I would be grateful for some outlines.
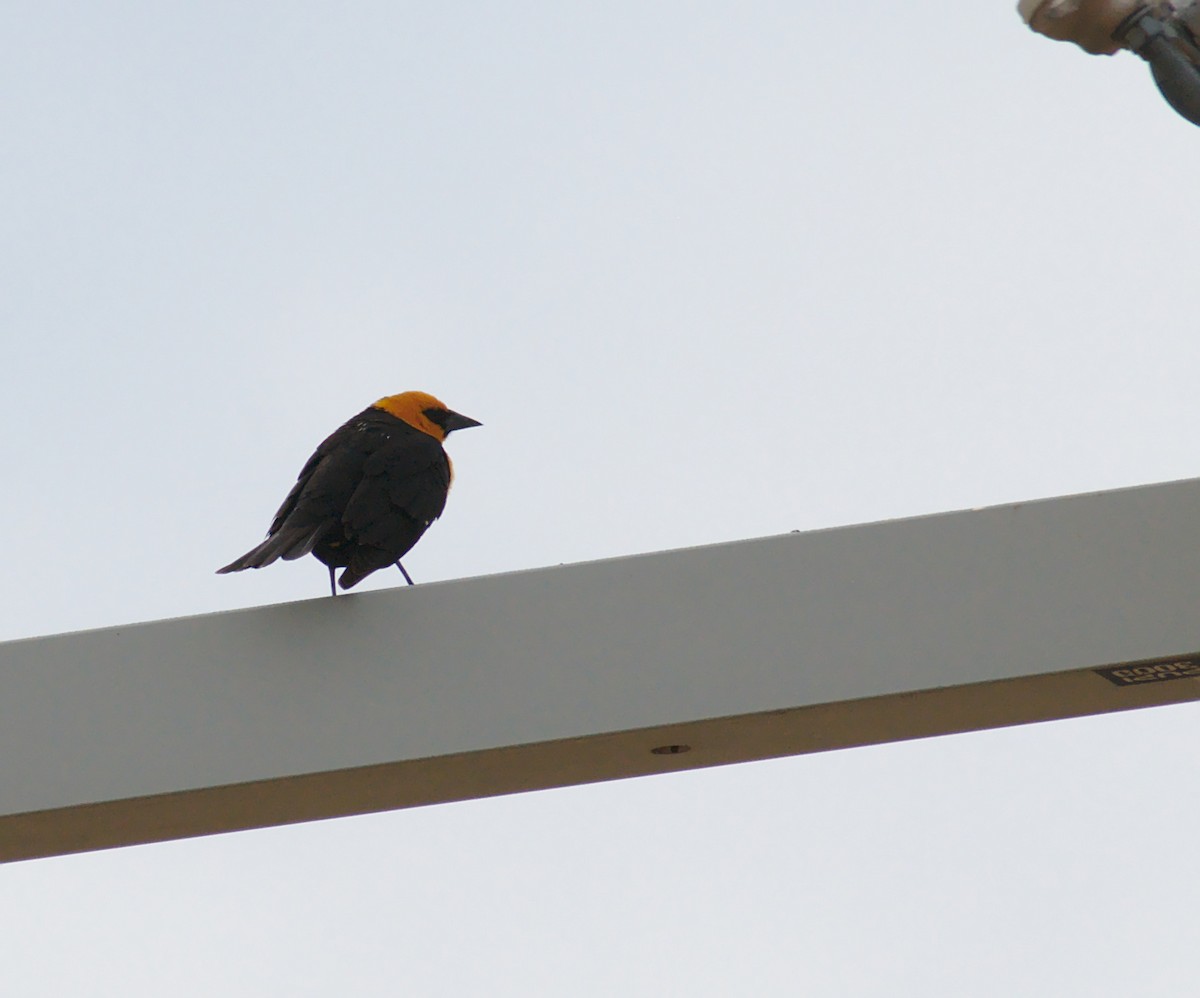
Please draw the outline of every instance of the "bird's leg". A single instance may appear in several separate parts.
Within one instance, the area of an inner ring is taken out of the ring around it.
[[[331,595],[335,597],[338,596],[335,581],[335,569],[331,566],[329,566],[329,575],[331,590]]]
[[[400,561],[396,561],[396,566],[401,572],[406,580],[408,585],[415,585],[409,574],[405,569]]]

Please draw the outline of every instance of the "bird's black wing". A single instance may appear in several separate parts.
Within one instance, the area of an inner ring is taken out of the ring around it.
[[[297,481],[273,518],[266,540],[239,559],[218,571],[222,573],[266,566],[280,558],[292,560],[309,553],[331,533],[341,531],[341,515],[363,479],[363,469],[371,455],[389,442],[393,434],[393,424],[403,425],[398,419],[369,408],[347,422],[322,442],[301,470]]]
[[[354,547],[354,555],[339,582],[347,589],[375,569],[395,563],[412,547],[444,509],[451,479],[449,462],[438,440],[418,431],[396,433],[368,457],[363,466],[361,480],[343,511],[342,524],[346,538]]]

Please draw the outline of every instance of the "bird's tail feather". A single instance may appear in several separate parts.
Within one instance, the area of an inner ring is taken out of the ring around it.
[[[251,568],[259,568],[267,566],[279,559],[294,560],[310,553],[327,531],[330,526],[326,523],[302,529],[284,529],[270,536],[259,545],[229,564],[217,570],[217,574],[225,574]]]
[[[391,555],[377,548],[366,546],[361,546],[354,551],[348,566],[338,579],[338,583],[342,589],[349,589],[378,569],[394,564],[395,558]]]
[[[338,577],[338,583],[342,589],[348,589],[354,586],[374,570],[373,568],[366,569],[360,566],[355,566],[351,565]]]

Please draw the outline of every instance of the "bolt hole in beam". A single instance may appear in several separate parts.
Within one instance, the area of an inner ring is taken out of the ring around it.
[[[1200,519],[1200,480],[1131,489],[375,592],[8,643],[0,653],[0,860],[14,860],[724,764],[1200,699],[1200,561],[1187,553]]]

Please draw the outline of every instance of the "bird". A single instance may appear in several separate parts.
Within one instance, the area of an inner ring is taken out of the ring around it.
[[[342,425],[320,444],[300,472],[296,482],[275,515],[264,541],[216,573],[223,574],[268,566],[279,559],[294,560],[311,553],[329,568],[331,595],[338,596],[337,585],[347,590],[378,569],[396,565],[410,586],[414,582],[400,561],[444,510],[454,471],[442,444],[451,432],[482,425],[479,421],[456,412],[428,392],[408,391],[382,398]],[[335,586],[335,570],[344,569]]]

